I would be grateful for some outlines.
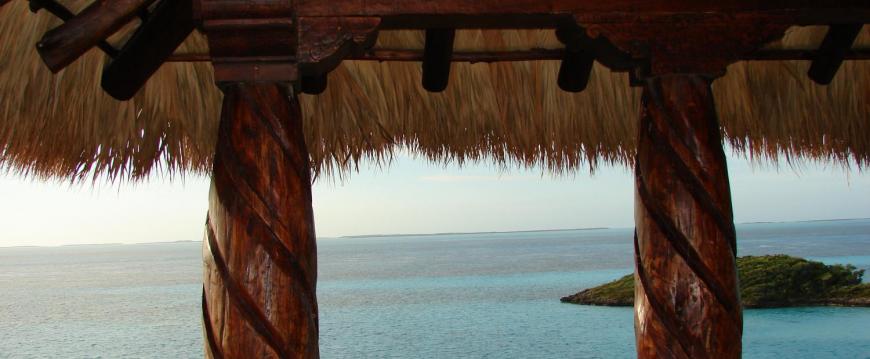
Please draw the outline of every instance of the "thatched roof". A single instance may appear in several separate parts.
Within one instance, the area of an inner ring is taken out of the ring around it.
[[[420,84],[420,63],[398,62],[346,61],[330,74],[328,91],[318,96],[302,95],[306,134],[314,170],[325,173],[351,169],[362,159],[387,160],[393,151],[403,147],[434,161],[493,160],[500,164],[541,165],[556,172],[596,166],[602,163],[630,164],[633,160],[640,92],[628,85],[628,76],[596,65],[588,89],[578,94],[561,91],[555,82],[559,61],[538,61],[503,63],[454,63],[449,88],[442,93],[427,93]],[[25,1],[14,1],[0,10],[0,165],[34,175],[68,178],[103,173],[120,178],[140,178],[156,167],[176,171],[208,172],[216,135],[221,100],[208,63],[167,63],[132,101],[118,102],[102,92],[99,82],[105,57],[95,49],[55,76],[41,62],[33,46],[45,31],[60,23],[48,14],[30,15]],[[806,77],[809,61],[761,61],[736,63],[714,85],[723,132],[734,148],[756,157],[775,160],[801,157],[863,167],[870,164],[870,63],[846,61],[831,86],[817,86]],[[562,47],[551,30],[496,31],[461,30],[457,34],[456,49],[497,50]],[[418,49],[423,47],[422,31],[387,31],[381,33],[376,47]],[[824,28],[794,28],[777,46],[785,48],[816,48],[824,35]],[[205,52],[205,40],[194,34],[180,52]],[[870,47],[870,32],[865,26],[855,46]],[[89,1],[71,0],[63,2],[76,10]]]

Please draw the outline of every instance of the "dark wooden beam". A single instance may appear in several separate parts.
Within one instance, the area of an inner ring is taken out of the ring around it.
[[[580,92],[586,89],[592,71],[595,58],[593,54],[579,49],[569,49],[564,52],[565,54],[559,69],[557,81],[559,87],[563,90],[569,92]]]
[[[635,176],[635,250],[636,254],[635,327],[638,358],[709,358],[738,359],[741,354],[742,314],[738,293],[735,259],[736,246],[727,167],[710,85],[710,77],[698,75],[669,74],[664,76],[647,77],[644,84]]]
[[[558,86],[563,90],[569,92],[581,92],[586,88],[592,71],[594,62],[599,53],[603,54],[605,50],[601,48],[599,41],[589,38],[583,29],[575,27],[556,29],[556,36],[565,46],[564,54],[560,66],[557,79]],[[627,54],[624,56],[630,60]],[[607,40],[599,39],[605,42]],[[626,67],[630,69],[631,65]]]
[[[283,85],[274,83],[223,83],[224,99],[215,155],[204,248],[204,273],[203,318],[206,358],[318,358],[318,313],[316,297],[317,266],[315,232],[312,205],[310,163],[304,138],[300,106],[296,96]]]
[[[539,1],[517,0],[445,0],[423,1],[381,0],[337,0],[331,1],[301,0],[296,3],[298,16],[378,16],[383,19],[385,27],[424,28],[450,27],[455,28],[524,28],[528,27],[553,28],[565,25],[565,19],[575,18],[579,23],[621,22],[628,23],[639,21],[672,21],[676,18],[683,20],[694,18],[726,18],[743,14],[758,14],[771,22],[808,25],[820,24],[868,22],[870,13],[865,0],[796,1],[792,0],[771,0],[767,1],[747,0],[702,1],[692,0],[620,0],[610,1],[588,0],[543,0]]]
[[[139,12],[155,0],[114,0],[112,1],[96,1],[81,12],[58,27],[47,32],[37,45],[37,50],[44,61],[51,71],[55,72],[59,71],[77,59],[87,51],[116,32]]]
[[[51,14],[65,22],[73,18],[75,15],[63,5],[53,0],[30,0],[29,4],[31,12],[35,13],[43,9],[47,10]],[[117,56],[118,50],[113,46],[104,40],[102,40],[97,45],[104,53],[113,58]]]
[[[300,82],[301,89],[303,93],[315,95],[323,93],[326,89],[328,84],[328,73],[322,73],[324,74],[302,76]]]
[[[427,91],[434,92],[440,92],[446,89],[449,79],[455,34],[455,29],[428,29],[425,35],[425,47],[423,52],[422,75],[422,85]]]
[[[851,47],[861,30],[863,24],[850,24],[846,25],[832,25],[817,52],[808,72],[808,76],[817,83],[824,85],[830,84],[840,67]]]
[[[483,63],[552,60],[562,60],[564,56],[564,49],[532,49],[528,50],[504,51],[454,51],[451,62]],[[373,49],[358,55],[350,55],[347,60],[393,62],[420,62],[424,59],[422,51],[402,49]],[[740,60],[747,61],[774,61],[797,60],[813,60],[816,56],[816,50],[810,49],[773,49],[758,51],[741,57]],[[171,55],[166,62],[206,62],[211,61],[211,57],[204,53],[184,53]],[[856,48],[846,52],[843,60],[870,60],[870,48]]]
[[[105,69],[102,75],[102,86],[105,91],[118,100],[127,100],[133,97],[136,93],[182,43],[188,37],[195,27],[192,4],[192,0],[164,0],[156,6],[155,10],[127,42],[116,59],[111,62]]]

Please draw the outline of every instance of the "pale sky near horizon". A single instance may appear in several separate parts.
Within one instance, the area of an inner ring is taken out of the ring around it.
[[[502,170],[487,164],[467,164],[463,166],[434,164],[400,153],[388,168],[366,165],[343,181],[319,179],[313,190],[316,227],[319,238],[368,234],[498,231],[633,226],[633,177],[625,167],[602,167],[593,175],[583,171],[575,175],[550,176],[539,169],[524,170],[516,169]],[[192,176],[170,183],[167,179],[153,178],[146,183],[113,185],[101,184],[95,188],[91,184],[73,185],[62,182],[45,182],[0,172],[0,247],[29,245],[46,246],[95,243],[130,243],[201,240],[207,204],[208,178]],[[870,217],[870,175],[852,169],[803,163],[798,170],[786,165],[778,168],[753,166],[748,160],[728,156],[736,222],[785,221]]]

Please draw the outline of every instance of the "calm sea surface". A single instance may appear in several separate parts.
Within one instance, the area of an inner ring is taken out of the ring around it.
[[[512,233],[320,239],[318,296],[321,313],[321,354],[326,358],[634,358],[632,309],[626,308],[589,307],[559,303],[560,297],[616,278],[632,270],[631,229],[606,229]],[[202,338],[200,330],[201,243],[78,246],[51,248],[0,248],[0,358],[202,358]],[[744,353],[746,358],[870,358],[870,308],[819,308],[762,309],[745,311]],[[851,263],[870,272],[870,220],[738,225],[740,255],[783,253],[817,259],[829,263]]]

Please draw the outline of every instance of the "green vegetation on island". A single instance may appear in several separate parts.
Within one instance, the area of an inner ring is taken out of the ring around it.
[[[769,308],[776,307],[833,305],[840,306],[870,306],[870,283],[862,283],[864,270],[857,270],[853,265],[826,265],[819,262],[783,255],[769,255],[767,256],[746,256],[737,259],[737,264],[742,304],[748,308]],[[578,304],[616,306],[632,306],[634,298],[634,275],[627,275],[615,281],[581,291],[573,295],[561,298],[562,302]]]

